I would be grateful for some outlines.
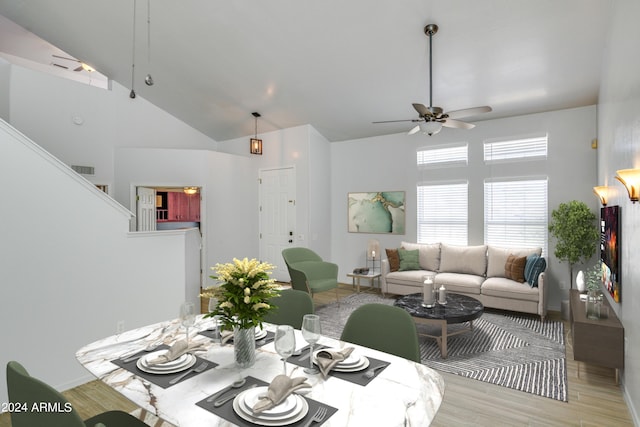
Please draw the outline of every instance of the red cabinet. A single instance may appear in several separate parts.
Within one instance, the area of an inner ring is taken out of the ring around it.
[[[180,192],[168,192],[168,216],[167,221],[200,222],[200,194],[198,193],[191,195]]]

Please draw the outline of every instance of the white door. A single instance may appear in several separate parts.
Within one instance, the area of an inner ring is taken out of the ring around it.
[[[275,266],[272,277],[279,281],[290,281],[289,274],[281,254],[283,249],[294,246],[296,232],[295,227],[296,208],[295,195],[295,171],[293,167],[260,171],[260,259],[264,262],[269,262]]]
[[[156,194],[154,188],[137,187],[137,231],[156,231]]]

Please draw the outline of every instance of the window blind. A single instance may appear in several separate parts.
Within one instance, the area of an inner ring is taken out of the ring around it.
[[[441,242],[460,245],[466,245],[468,240],[468,181],[449,183],[428,183],[417,185],[417,243],[430,243]]]
[[[452,166],[456,165],[465,166],[468,164],[468,143],[451,146],[423,148],[417,151],[417,166],[426,168],[431,167]]]
[[[548,204],[547,199],[548,183],[546,178],[534,179],[488,180],[484,182],[484,236],[485,244],[507,247],[542,247],[543,255],[547,254],[548,238]]]
[[[547,135],[544,136],[506,141],[484,141],[484,159],[485,163],[511,161],[538,158],[547,158]]]

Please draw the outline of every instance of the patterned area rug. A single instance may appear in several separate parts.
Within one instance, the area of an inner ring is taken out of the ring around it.
[[[434,369],[562,401],[567,401],[567,382],[563,323],[559,321],[540,321],[539,317],[487,309],[481,317],[474,321],[472,331],[449,337],[448,342],[448,358],[442,360],[437,342],[431,338],[419,336],[422,363]],[[349,314],[359,306],[368,303],[379,303],[393,305],[394,299],[383,297],[379,295],[362,293],[350,295],[340,300],[340,304],[334,303],[318,307],[315,313],[320,315],[324,334],[334,338],[339,338]],[[440,329],[418,324],[418,332],[434,335],[440,335]],[[452,332],[467,325],[449,325],[448,329]]]

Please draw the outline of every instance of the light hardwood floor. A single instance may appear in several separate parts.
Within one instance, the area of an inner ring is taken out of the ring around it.
[[[634,426],[620,388],[615,382],[614,370],[574,362],[570,338],[569,324],[565,323],[567,358],[568,390],[568,402],[561,402],[450,374],[442,373],[445,379],[446,388],[444,400],[432,425],[437,426],[579,426],[585,427],[606,426]],[[110,409],[119,409],[129,412],[135,409],[135,405],[99,381],[93,381],[64,392],[81,416],[85,418]],[[326,292],[315,296],[314,300],[317,306],[335,301],[335,292]],[[353,293],[351,285],[342,284],[339,289],[340,299]],[[8,414],[1,414],[0,419],[0,427],[7,427],[11,426]],[[559,313],[551,313],[550,318],[560,319]],[[206,311],[207,301],[202,301],[202,308]]]

